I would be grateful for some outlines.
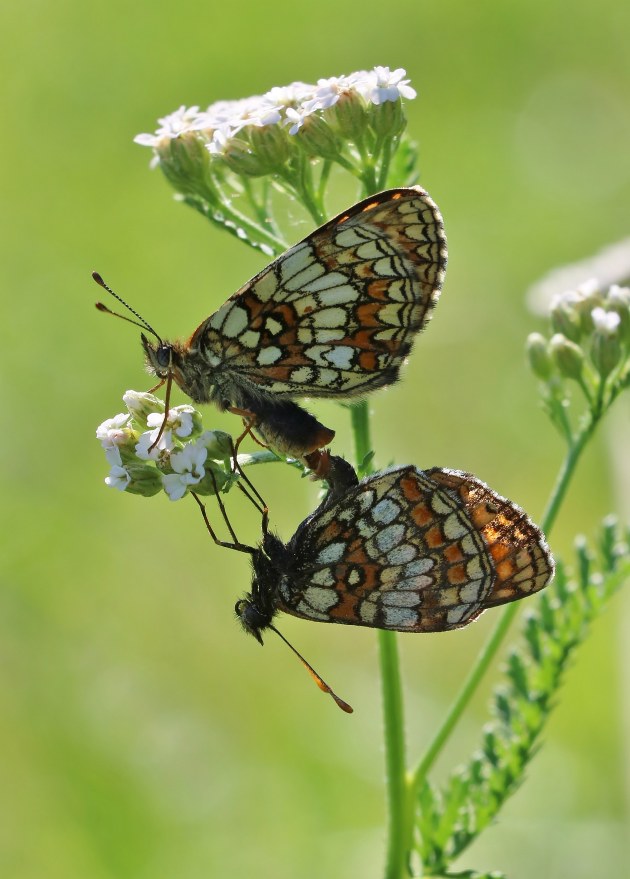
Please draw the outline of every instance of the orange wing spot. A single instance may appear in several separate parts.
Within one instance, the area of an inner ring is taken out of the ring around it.
[[[423,503],[419,503],[411,510],[411,515],[416,524],[420,527],[423,528],[435,519],[435,517],[433,512]]]
[[[362,543],[359,541],[355,541],[355,543],[349,547],[349,550],[345,557],[345,561],[350,564],[366,565],[369,560],[367,555],[362,547]]]
[[[380,327],[381,323],[377,317],[382,307],[379,303],[367,303],[356,308],[355,312],[357,320],[362,327]]]
[[[337,594],[341,597],[341,601],[329,611],[329,616],[333,619],[351,619],[353,620],[357,618],[357,611],[358,597],[346,590],[344,582],[338,582],[336,585]]]
[[[417,502],[422,500],[423,495],[417,481],[410,476],[404,476],[400,482],[400,486],[406,499],[411,502]]]
[[[510,547],[504,543],[499,542],[490,545],[489,548],[490,553],[495,563],[497,564],[508,555],[510,554]]]
[[[477,528],[481,529],[496,517],[496,508],[490,507],[485,503],[481,503],[474,507],[471,512],[471,515],[473,522]]]
[[[275,367],[266,367],[265,372],[266,376],[273,380],[277,381],[286,382],[290,380],[291,372],[291,368],[288,366],[277,366]]]
[[[447,569],[447,580],[453,585],[460,585],[469,581],[464,567],[462,564],[458,564]]]
[[[380,201],[373,201],[363,207],[362,212],[367,212],[372,210],[380,205]]]
[[[360,354],[358,361],[360,368],[365,371],[372,371],[377,369],[378,367],[377,359],[375,353],[369,351],[365,351]]]
[[[367,288],[367,294],[373,299],[381,301],[387,301],[390,299],[389,292],[391,281],[390,279],[379,279],[370,283]]]
[[[325,529],[319,537],[318,540],[323,542],[325,544],[334,542],[335,538],[339,536],[342,529],[341,525],[338,520],[333,520]]]
[[[448,562],[453,563],[461,561],[465,558],[460,548],[459,544],[453,544],[447,547],[444,551],[444,555]]]
[[[436,524],[426,532],[425,537],[427,544],[430,548],[437,548],[445,543],[445,538],[443,533],[438,524]]]
[[[496,566],[496,573],[499,580],[504,581],[508,580],[513,577],[515,573],[515,569],[512,560],[505,560]]]

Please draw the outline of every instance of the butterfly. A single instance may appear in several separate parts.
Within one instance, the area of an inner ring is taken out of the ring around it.
[[[554,562],[542,532],[516,504],[501,496],[472,474],[438,467],[423,471],[411,465],[396,467],[371,475],[359,482],[351,466],[338,456],[331,456],[327,478],[331,490],[317,509],[303,521],[287,544],[265,529],[259,547],[238,547],[251,553],[253,570],[251,591],[236,604],[236,612],[245,630],[262,643],[262,633],[272,625],[279,611],[308,620],[418,633],[447,631],[468,625],[487,609],[530,596],[544,588],[554,576]]]
[[[341,400],[361,398],[372,390],[394,383],[416,335],[427,323],[441,291],[447,258],[445,233],[438,207],[421,187],[391,189],[371,196],[344,211],[285,252],[240,289],[198,327],[186,342],[164,342],[142,318],[142,326],[156,337],[156,343],[141,335],[148,370],[167,383],[167,398],[173,381],[196,403],[210,402],[243,416],[268,444],[284,454],[300,457],[326,446],[335,434],[293,400],[297,397],[330,397]],[[98,274],[93,278],[110,292]],[[99,302],[100,310],[110,311]]]

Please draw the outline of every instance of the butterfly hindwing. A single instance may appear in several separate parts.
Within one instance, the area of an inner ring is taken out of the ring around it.
[[[323,506],[303,522],[288,546],[292,560],[291,569],[279,582],[277,597],[278,609],[308,619],[414,632],[444,631],[466,625],[488,607],[521,598],[544,587],[553,573],[553,564],[541,532],[518,507],[469,474],[437,468],[426,473],[408,465],[371,476],[330,505]]]

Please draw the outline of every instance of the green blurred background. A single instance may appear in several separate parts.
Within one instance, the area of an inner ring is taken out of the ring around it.
[[[625,0],[590,2],[381,2],[239,4],[27,2],[0,10],[1,85],[4,109],[1,260],[3,287],[2,581],[0,596],[0,876],[12,879],[199,879],[203,877],[378,877],[381,873],[384,812],[380,698],[374,633],[283,618],[282,629],[356,710],[350,718],[321,696],[277,638],[261,649],[234,621],[233,606],[250,581],[246,559],[211,545],[192,502],[147,501],[105,488],[106,462],[93,433],[97,423],[121,410],[124,389],[148,387],[136,330],[97,315],[90,271],[95,268],[166,337],[186,335],[263,264],[261,258],[172,200],[169,188],[131,138],[180,105],[243,97],[298,79],[309,81],[379,64],[405,67],[420,97],[408,106],[411,134],[421,143],[421,179],[445,214],[451,258],[443,298],[398,387],[372,397],[377,461],[469,468],[539,518],[564,450],[542,414],[522,352],[525,335],[542,325],[525,309],[524,291],[551,268],[586,256],[629,233],[630,130],[628,45],[630,7]],[[527,783],[461,865],[504,869],[512,878],[618,876],[628,862],[629,757],[628,598],[622,594],[599,624],[572,670]],[[443,635],[401,637],[411,753],[425,746],[495,619],[491,612],[468,630]],[[615,428],[608,424],[587,454],[550,542],[565,557],[577,530],[592,534],[602,516],[625,501],[611,446],[626,452],[630,419],[626,401],[620,401]],[[315,504],[316,491],[288,468],[270,464],[254,472],[278,530],[286,539]],[[487,682],[438,767],[438,778],[478,746],[492,680]],[[313,407],[338,431],[338,449],[350,449],[346,412],[330,403]],[[259,528],[256,516],[232,496],[229,505],[243,539],[255,541]],[[207,411],[206,424],[236,430],[235,420]]]

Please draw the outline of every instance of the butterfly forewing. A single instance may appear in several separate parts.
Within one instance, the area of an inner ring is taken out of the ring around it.
[[[541,589],[553,575],[553,563],[541,532],[518,507],[469,474],[437,468],[426,473],[410,466],[398,468],[369,477],[326,509],[321,508],[302,524],[288,546],[294,560],[290,572],[279,580],[278,608],[302,618],[413,632],[443,631],[466,625],[488,607],[523,597]]]
[[[422,189],[415,187],[378,193],[335,218],[277,259],[233,296],[195,332],[188,346],[204,348],[211,363],[229,371],[233,380],[260,387],[261,391],[287,396],[352,396],[393,382],[417,332],[425,325],[439,296],[446,263],[446,246],[442,221],[437,207]]]

